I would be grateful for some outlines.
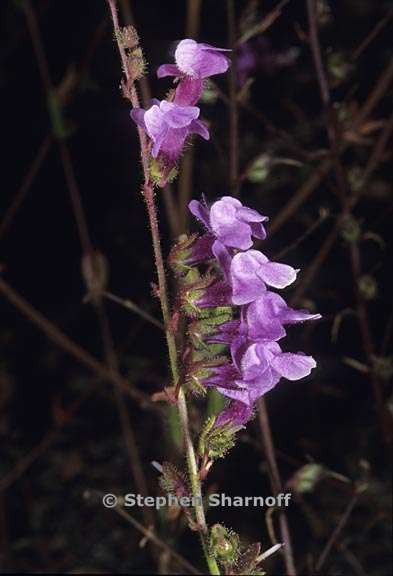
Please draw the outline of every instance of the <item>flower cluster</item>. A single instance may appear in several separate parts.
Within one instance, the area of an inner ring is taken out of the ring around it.
[[[131,111],[131,117],[136,124],[146,131],[152,144],[151,153],[155,163],[152,171],[161,186],[165,184],[173,172],[186,140],[191,134],[197,134],[206,140],[210,139],[207,126],[199,118],[200,110],[196,105],[202,93],[205,79],[216,74],[224,73],[228,69],[230,62],[225,53],[226,49],[216,48],[207,44],[197,42],[191,39],[183,39],[177,46],[175,53],[175,64],[165,64],[159,67],[157,74],[159,78],[170,76],[175,77],[175,89],[165,101],[153,100],[148,110],[137,108]]]
[[[194,347],[187,359],[187,382],[201,391],[213,387],[221,394],[230,399],[230,403],[216,419],[215,426],[230,426],[236,428],[245,424],[252,416],[255,402],[278,383],[280,379],[297,380],[308,375],[316,365],[314,358],[301,353],[284,352],[278,343],[286,334],[287,325],[320,318],[320,314],[312,314],[304,310],[294,310],[287,305],[284,299],[270,288],[283,289],[295,281],[298,271],[286,264],[270,261],[266,255],[253,248],[253,239],[263,240],[266,236],[264,224],[268,218],[245,206],[235,198],[225,196],[208,206],[204,199],[200,202],[193,200],[189,206],[191,212],[205,228],[205,234],[181,240],[172,250],[171,263],[179,278],[181,286],[181,306],[190,318],[189,333]],[[229,360],[226,350],[230,352]]]

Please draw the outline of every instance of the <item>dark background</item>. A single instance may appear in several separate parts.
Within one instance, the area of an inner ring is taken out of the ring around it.
[[[106,364],[102,327],[107,317],[120,372],[146,396],[168,385],[165,342],[161,330],[125,308],[104,298],[101,313],[85,299],[87,290],[81,268],[82,249],[65,172],[79,191],[96,263],[105,268],[106,289],[118,297],[129,299],[159,319],[159,306],[152,292],[155,270],[141,187],[141,171],[136,131],[119,88],[121,69],[105,0],[47,0],[30,2],[2,0],[0,42],[2,173],[0,204],[1,327],[0,388],[0,564],[3,572],[177,573],[180,567],[151,544],[140,547],[141,535],[114,511],[105,509],[94,491],[121,494],[138,491],[132,477],[112,384],[68,354],[15,298],[15,291],[87,352]],[[315,565],[330,536],[352,501],[354,506],[325,563],[322,574],[390,575],[390,480],[392,279],[390,248],[392,205],[391,161],[392,97],[389,67],[392,31],[392,3],[368,0],[319,3],[319,37],[340,139],[348,144],[340,160],[347,195],[358,198],[350,217],[343,218],[334,167],[322,177],[306,201],[278,227],[274,221],[330,154],[326,130],[330,115],[323,107],[308,38],[306,2],[292,0],[283,8],[280,16],[247,46],[259,56],[249,89],[244,89],[238,105],[241,200],[269,216],[276,229],[263,248],[272,257],[285,250],[282,260],[303,270],[295,287],[287,291],[286,298],[323,314],[322,321],[290,331],[290,348],[315,355],[319,366],[308,380],[293,383],[284,381],[266,397],[282,480],[291,484],[295,497],[288,511],[297,566],[300,574],[315,574]],[[171,82],[154,78],[157,65],[172,61],[174,43],[187,35],[187,2],[124,2],[132,11],[147,61],[150,90],[162,99]],[[211,142],[193,142],[194,169],[188,183],[193,198],[205,193],[210,200],[228,193],[230,131],[227,104],[219,95],[213,104],[201,103],[202,117],[210,124]],[[256,417],[225,461],[219,461],[206,481],[206,489],[236,495],[270,495],[271,490]],[[164,415],[123,396],[150,494],[158,493],[158,475],[149,462],[169,460],[185,465],[176,443],[177,425],[162,403]],[[53,139],[47,101],[31,39],[31,17],[37,22],[53,87],[75,80],[63,110],[69,137],[60,145]],[[221,521],[238,532],[245,542],[261,541],[264,550],[271,546],[263,509],[232,509],[210,511],[208,522]],[[187,530],[183,517],[169,517],[163,512],[155,517],[156,533],[200,569],[203,564],[197,537]],[[226,1],[202,0],[197,40],[228,47]],[[168,225],[168,192],[157,191],[164,252],[168,253],[173,232],[181,232],[185,218],[181,179],[171,189],[176,212],[175,230]],[[235,2],[237,35],[268,15],[277,2]],[[322,478],[306,492],[300,480],[305,463],[318,462]],[[349,140],[354,117],[378,87],[379,93],[369,113]],[[192,400],[192,422],[196,431],[204,417],[204,403]],[[285,574],[280,554],[265,564],[267,574]],[[253,163],[263,154],[267,173],[250,182]],[[228,78],[214,78],[223,96],[228,95]],[[140,509],[132,509],[132,516],[145,524],[148,520]],[[362,51],[357,49],[381,21],[376,33]],[[326,239],[334,232],[327,251]],[[307,277],[316,262],[315,275]]]

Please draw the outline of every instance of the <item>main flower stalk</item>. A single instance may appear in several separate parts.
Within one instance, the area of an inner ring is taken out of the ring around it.
[[[158,280],[158,290],[164,323],[173,384],[175,388],[179,381],[179,372],[175,337],[170,328],[170,320],[171,316],[168,298],[166,278],[157,217],[157,211],[154,196],[154,189],[149,167],[149,147],[146,135],[142,127],[138,126],[142,163],[144,175],[143,193],[147,209],[152,238],[153,248]],[[208,530],[201,496],[202,492],[195,452],[189,428],[188,410],[185,395],[183,390],[180,386],[177,404],[187,455],[187,461],[192,494],[194,498],[196,519],[200,532],[203,547],[210,573],[216,575],[220,574],[216,560],[209,553],[207,539]],[[115,0],[108,0],[112,18],[116,40],[121,58],[123,69],[127,82],[123,87],[123,92],[129,99],[134,109],[140,108],[139,100],[132,71],[128,57],[122,41],[122,31],[119,25],[117,10]]]

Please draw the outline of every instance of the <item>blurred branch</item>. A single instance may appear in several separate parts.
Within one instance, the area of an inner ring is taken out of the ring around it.
[[[69,193],[73,209],[74,216],[83,253],[82,257],[91,259],[91,271],[94,276],[93,256],[94,251],[90,236],[86,217],[69,148],[64,138],[58,136],[56,140],[58,146]],[[130,422],[127,406],[121,390],[113,383],[113,393],[125,443],[130,469],[138,491],[143,495],[147,495],[147,485],[140,458],[134,432]],[[53,92],[51,77],[38,23],[35,12],[30,0],[26,0],[24,6],[32,41],[44,88],[47,93],[48,102]],[[109,370],[118,376],[118,362],[108,319],[101,295],[99,295],[92,301],[101,335],[104,350],[105,360]],[[143,513],[147,522],[154,525],[155,519],[152,510],[145,506]]]
[[[248,30],[243,34],[240,37],[237,41],[237,45],[243,43],[258,35],[265,33],[274,23],[280,16],[283,8],[291,1],[289,0],[281,0],[274,9],[273,9],[263,18],[261,22]]]
[[[150,409],[156,412],[162,413],[157,404],[153,403],[148,395],[132,387],[127,379],[115,373],[97,360],[81,347],[60,331],[58,327],[44,317],[41,313],[36,310],[0,277],[0,293],[21,312],[21,314],[34,324],[61,348],[72,356],[83,365],[94,372],[102,379],[115,384],[131,398],[138,403],[141,408],[146,409]]]
[[[334,166],[335,159],[329,156],[322,161],[313,171],[308,179],[297,191],[273,220],[269,228],[270,236],[279,230],[297,211],[318,187]],[[393,58],[391,58],[379,77],[374,87],[360,110],[353,121],[352,128],[354,130],[365,121],[385,94],[393,79]],[[341,142],[336,154],[341,155],[350,145],[346,142]]]
[[[152,542],[161,549],[169,553],[172,558],[178,562],[179,566],[181,566],[191,574],[200,574],[200,572],[185,558],[168,545],[167,543],[157,536],[152,528],[147,528],[140,523],[128,513],[123,508],[119,503],[114,507],[114,511],[123,518],[137,530],[143,534],[146,540]],[[92,493],[96,494],[101,500],[105,493],[94,490],[85,492],[85,498],[89,499],[91,494]]]
[[[117,296],[107,291],[103,291],[102,296],[112,301],[137,314],[142,318],[162,330],[166,330],[164,326],[161,322],[144,310],[137,305],[129,299],[124,299]]]
[[[315,569],[317,574],[319,574],[327,559],[330,553],[332,548],[335,544],[341,533],[343,529],[347,523],[354,508],[359,498],[362,493],[362,490],[356,490],[356,489],[337,525],[333,531],[328,541],[319,558],[316,563]]]
[[[229,117],[229,181],[231,194],[236,197],[239,195],[239,144],[238,121],[237,83],[237,72],[236,43],[236,17],[234,0],[227,0],[227,14],[228,42],[229,46],[232,50],[231,59],[231,66],[229,72],[228,82],[229,92],[229,105],[228,109]]]
[[[363,52],[367,49],[370,44],[378,35],[389,22],[393,16],[393,8],[390,8],[386,15],[380,19],[355,50],[352,54],[351,59],[354,61],[358,59]]]
[[[0,240],[7,233],[14,220],[16,215],[24,201],[33,183],[48,155],[54,141],[52,135],[48,134],[43,140],[39,147],[36,155],[28,169],[20,187],[15,194],[12,202],[2,219],[0,225]]]
[[[276,459],[275,450],[269,420],[266,402],[264,398],[258,399],[258,413],[259,423],[262,435],[262,441],[268,465],[270,481],[274,496],[282,492],[283,487]],[[279,518],[279,522],[281,538],[284,544],[282,551],[285,560],[286,572],[287,576],[296,576],[296,568],[295,566],[288,520],[284,509],[278,510]]]

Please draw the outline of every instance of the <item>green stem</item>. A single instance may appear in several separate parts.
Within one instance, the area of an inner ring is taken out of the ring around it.
[[[159,295],[164,323],[173,384],[175,388],[179,381],[178,359],[175,336],[171,330],[171,315],[168,297],[166,278],[159,231],[153,184],[150,175],[150,158],[149,145],[143,130],[139,127],[138,131],[141,149],[141,157],[144,175],[144,183],[143,192],[148,214],[158,279]],[[219,575],[220,573],[216,560],[209,554],[207,541],[208,531],[202,499],[202,493],[196,457],[190,431],[188,413],[184,390],[180,388],[177,405],[185,443],[190,484],[195,504],[195,512],[204,551],[210,574]],[[121,36],[115,0],[108,0],[112,18],[115,34],[124,71],[127,81],[126,93],[133,107],[139,109],[139,99],[128,64],[126,53],[120,41]]]

